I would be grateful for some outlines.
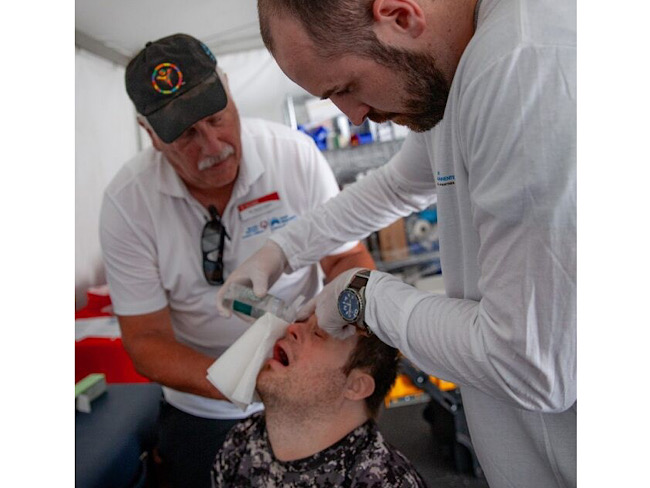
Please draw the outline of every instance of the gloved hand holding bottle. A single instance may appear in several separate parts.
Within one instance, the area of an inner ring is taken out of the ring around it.
[[[226,317],[230,317],[232,313],[231,309],[223,302],[226,298],[226,294],[233,283],[241,284],[248,287],[252,287],[253,291],[258,297],[262,297],[267,294],[269,289],[281,276],[287,265],[287,260],[281,248],[274,241],[268,240],[265,244],[245,261],[234,271],[230,275],[222,286],[217,294],[217,307],[221,315]]]

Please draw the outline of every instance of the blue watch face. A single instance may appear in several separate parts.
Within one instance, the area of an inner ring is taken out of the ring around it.
[[[353,290],[345,289],[340,294],[338,300],[338,310],[343,319],[349,322],[356,322],[360,313],[360,303],[358,295]]]

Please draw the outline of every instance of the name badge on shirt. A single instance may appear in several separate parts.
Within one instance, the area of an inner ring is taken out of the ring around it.
[[[276,209],[281,206],[280,198],[277,192],[274,192],[239,205],[238,207],[239,214],[242,221],[261,216],[261,215]]]

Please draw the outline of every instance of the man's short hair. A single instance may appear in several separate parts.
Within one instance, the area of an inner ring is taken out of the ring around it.
[[[359,336],[355,347],[343,368],[343,372],[347,377],[353,369],[361,369],[373,377],[375,384],[375,389],[372,395],[365,399],[367,409],[371,417],[375,418],[383,400],[396,380],[398,365],[398,350],[384,343],[374,335],[370,336]]]
[[[343,53],[352,53],[362,55],[368,55],[378,40],[372,29],[373,21],[372,7],[374,0],[258,0],[258,13],[262,38],[268,50],[274,52],[273,40],[270,31],[270,19],[280,15],[286,15],[300,22],[310,38],[318,48],[319,55],[326,59],[337,56]]]

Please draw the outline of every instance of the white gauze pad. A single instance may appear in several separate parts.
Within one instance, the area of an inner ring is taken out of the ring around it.
[[[272,357],[275,342],[283,336],[289,323],[269,313],[267,313],[260,318],[207,369],[207,379],[225,396],[233,403],[245,410],[250,403],[260,401],[255,389],[257,377],[266,360]]]

